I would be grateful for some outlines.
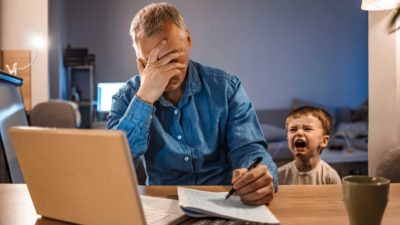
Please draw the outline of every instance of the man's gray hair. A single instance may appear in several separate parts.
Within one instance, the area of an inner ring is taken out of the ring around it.
[[[135,16],[131,24],[130,30],[130,34],[133,40],[133,45],[136,50],[136,42],[138,37],[142,38],[151,36],[151,35],[160,30],[161,26],[166,22],[171,22],[175,24],[179,28],[186,31],[186,27],[182,16],[176,8],[170,4],[166,3],[154,3],[146,6],[139,11]]]

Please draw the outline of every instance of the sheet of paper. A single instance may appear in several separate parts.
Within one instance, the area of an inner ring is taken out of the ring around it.
[[[163,225],[176,224],[181,221],[183,221],[187,218],[184,213],[179,206],[178,200],[169,199],[156,197],[148,196],[141,195],[141,200],[147,224],[158,225]]]
[[[280,224],[279,220],[275,217],[265,205],[261,206],[252,206],[244,205],[237,196],[232,196],[228,199],[225,199],[227,192],[210,192],[178,187],[179,204],[184,211],[190,216],[198,217],[211,216],[216,216],[231,219],[235,219],[262,223],[275,224]]]

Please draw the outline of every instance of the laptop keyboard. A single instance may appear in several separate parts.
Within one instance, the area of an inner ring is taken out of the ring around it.
[[[262,223],[250,222],[243,221],[237,220],[232,220],[216,218],[208,218],[206,219],[200,219],[193,223],[193,225],[259,225]],[[145,210],[145,216],[147,224],[154,224],[160,222],[172,214],[164,210],[162,210],[154,208],[147,208],[147,210]]]
[[[258,225],[262,223],[251,222],[248,222],[236,220],[231,220],[215,218],[209,218],[205,219],[201,219],[192,224],[194,225]]]

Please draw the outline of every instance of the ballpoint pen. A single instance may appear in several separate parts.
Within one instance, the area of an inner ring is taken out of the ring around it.
[[[247,168],[247,171],[249,171],[253,169],[261,162],[263,158],[261,157],[256,157],[258,158],[254,159],[253,163]],[[226,199],[228,199],[236,190],[232,187],[227,194],[225,198]]]

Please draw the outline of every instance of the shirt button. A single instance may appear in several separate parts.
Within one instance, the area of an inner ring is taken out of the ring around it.
[[[174,113],[175,115],[179,113],[178,112],[177,110],[174,110]]]
[[[189,160],[189,157],[185,157],[184,160],[187,161]]]
[[[183,138],[181,137],[183,136],[179,135],[176,137],[180,140]]]

